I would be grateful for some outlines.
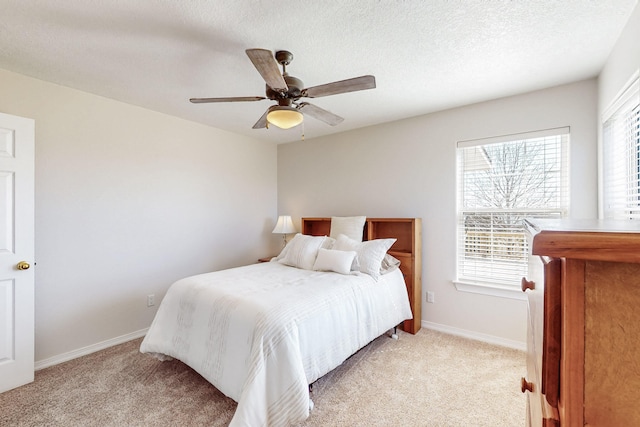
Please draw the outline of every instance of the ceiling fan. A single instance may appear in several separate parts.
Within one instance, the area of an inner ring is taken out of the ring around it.
[[[266,96],[241,97],[203,98],[191,98],[189,102],[196,103],[235,102],[258,101],[266,99],[276,101],[277,105],[271,105],[258,121],[253,125],[253,129],[267,128],[271,124],[283,129],[288,129],[298,125],[303,121],[303,115],[307,115],[334,126],[342,122],[343,118],[308,102],[300,102],[300,98],[314,98],[350,92],[375,88],[375,76],[368,75],[306,88],[301,80],[287,73],[286,68],[293,59],[293,55],[287,51],[277,51],[274,56],[270,50],[262,49],[247,49],[245,52],[266,83]],[[278,67],[278,62],[282,67],[282,74]]]

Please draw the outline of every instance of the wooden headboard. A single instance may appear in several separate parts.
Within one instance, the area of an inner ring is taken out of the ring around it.
[[[421,329],[421,300],[422,296],[421,285],[421,275],[422,271],[421,262],[422,258],[421,251],[422,239],[420,218],[367,218],[365,224],[363,232],[363,240],[371,240],[385,238],[396,238],[397,240],[388,252],[390,254],[401,261],[400,269],[404,276],[413,315],[413,319],[404,321],[402,327],[404,331],[414,334]],[[318,236],[330,235],[331,218],[321,217],[319,218],[302,218],[302,234]]]

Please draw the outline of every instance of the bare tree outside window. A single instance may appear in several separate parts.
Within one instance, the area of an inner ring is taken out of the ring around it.
[[[528,251],[522,219],[529,217],[560,217],[566,210],[562,183],[566,180],[562,136],[547,137],[512,141],[462,148],[461,163],[461,187],[459,217],[460,221],[459,276],[482,281],[504,281],[513,284],[514,278],[526,273]]]

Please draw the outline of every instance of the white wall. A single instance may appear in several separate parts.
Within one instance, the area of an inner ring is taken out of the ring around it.
[[[640,69],[640,5],[637,5],[632,14],[609,57],[598,79],[599,99],[599,109],[600,113],[613,101],[616,95],[633,74]]]
[[[601,117],[604,111],[615,99],[618,94],[633,75],[640,70],[640,5],[637,5],[609,57],[598,79],[598,107],[599,117]],[[599,122],[598,128],[599,132],[599,152],[601,152],[602,130]],[[599,181],[600,189],[603,181]],[[599,209],[603,210],[601,204]]]
[[[455,274],[456,201],[456,141],[567,126],[571,126],[571,214],[575,217],[593,218],[597,215],[596,130],[597,87],[595,78],[590,80],[376,126],[335,135],[278,146],[278,212],[288,212],[297,222],[303,216],[360,215],[374,217],[421,217],[423,221],[423,318],[429,325],[510,345],[524,347],[526,332],[526,306],[524,301],[460,292],[452,284]],[[435,304],[426,303],[424,297],[427,290],[435,293]]]
[[[36,119],[36,129],[36,361],[52,358],[147,328],[167,287],[177,279],[188,275],[250,263],[278,248],[279,239],[271,233],[277,214],[277,152],[275,144],[259,141],[78,91],[0,70],[0,112]],[[155,294],[156,306],[146,308],[147,294]]]
[[[525,341],[525,307],[522,301],[457,292],[450,281],[455,275],[455,141],[571,125],[572,217],[596,216],[596,107],[601,114],[640,64],[640,6],[636,8],[596,84],[591,80],[326,137],[276,147],[270,144],[1,70],[0,75],[0,112],[36,119],[36,361],[54,357],[147,328],[167,287],[175,280],[187,275],[244,264],[278,250],[280,240],[270,234],[277,213],[290,213],[298,223],[301,216],[357,215],[422,217],[424,230],[423,290],[436,292],[436,304],[423,303],[423,319],[430,324],[517,343]],[[156,294],[156,307],[146,308],[147,294]]]

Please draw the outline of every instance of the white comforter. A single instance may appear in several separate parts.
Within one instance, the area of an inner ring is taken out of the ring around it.
[[[351,275],[303,270],[270,262],[199,275],[183,279],[173,284],[164,298],[150,329],[141,345],[141,351],[163,359],[176,358],[186,363],[238,404],[231,426],[282,426],[303,421],[309,414],[308,385],[340,364],[359,349],[387,330],[412,316],[402,275],[399,270],[386,274],[377,282],[365,274]]]

